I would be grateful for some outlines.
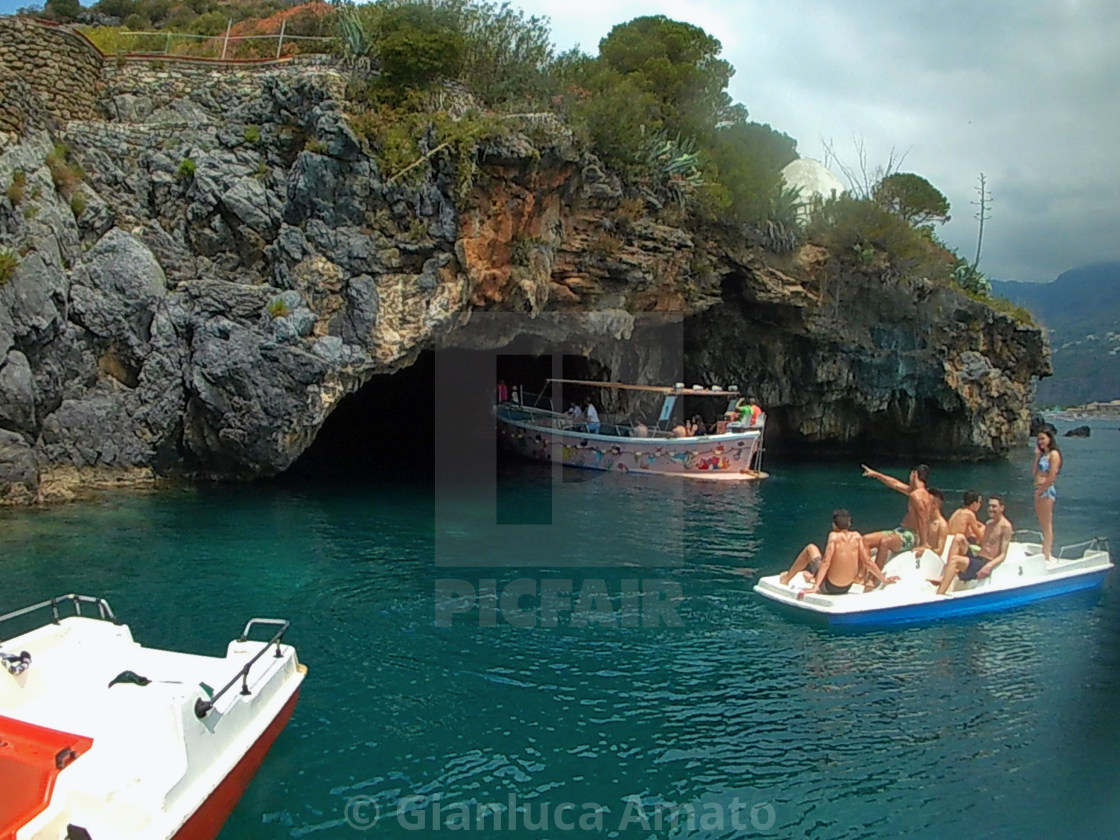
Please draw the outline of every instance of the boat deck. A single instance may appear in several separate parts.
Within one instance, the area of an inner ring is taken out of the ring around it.
[[[19,838],[65,836],[68,821],[85,827],[94,837],[173,836],[175,828],[207,797],[297,691],[303,676],[291,647],[276,645],[279,656],[264,654],[250,666],[250,660],[271,643],[259,641],[231,641],[224,658],[145,648],[134,641],[127,626],[75,615],[4,641],[4,653],[29,652],[31,664],[20,674],[0,673],[0,714],[22,724],[76,735],[91,743],[58,777],[50,808],[32,819]],[[215,696],[248,665],[243,694],[237,684],[220,696],[200,717],[197,704]]]

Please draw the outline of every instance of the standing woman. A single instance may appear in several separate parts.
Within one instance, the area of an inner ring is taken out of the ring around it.
[[[1045,559],[1050,561],[1053,543],[1053,510],[1056,498],[1056,490],[1054,485],[1062,464],[1061,454],[1054,441],[1054,427],[1046,427],[1037,432],[1035,458],[1032,468],[1034,484],[1034,506],[1043,536],[1042,548]]]

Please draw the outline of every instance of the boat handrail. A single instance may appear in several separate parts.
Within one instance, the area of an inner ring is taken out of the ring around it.
[[[220,698],[241,679],[242,684],[240,694],[246,696],[253,694],[248,687],[248,677],[251,667],[275,644],[274,658],[282,658],[280,646],[284,634],[290,626],[290,622],[284,619],[252,618],[246,625],[237,641],[245,642],[255,625],[276,626],[280,628],[242,668],[219,690],[208,698],[196,698],[194,711],[197,718],[202,719],[206,717]]]
[[[0,616],[0,624],[49,607],[52,614],[52,623],[56,624],[60,623],[60,616],[59,605],[69,602],[73,604],[75,616],[82,616],[81,606],[83,603],[97,606],[100,619],[111,621],[117,625],[119,622],[108,603],[104,598],[69,593],[4,614]]]
[[[1102,550],[1110,554],[1109,546],[1107,537],[1094,537],[1092,539],[1069,545],[1063,546],[1059,549],[1058,554],[1059,559],[1071,559],[1084,555],[1086,551],[1095,550]],[[1080,549],[1080,555],[1075,553],[1069,558],[1067,558],[1066,552],[1073,552]]]

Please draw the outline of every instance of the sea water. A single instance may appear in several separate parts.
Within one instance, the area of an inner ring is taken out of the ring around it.
[[[250,616],[280,616],[293,621],[288,637],[310,669],[296,712],[221,834],[221,838],[413,837],[454,830],[458,836],[579,837],[1102,837],[1120,834],[1120,580],[1114,572],[1099,595],[1065,597],[1005,612],[923,626],[842,634],[788,619],[752,592],[749,568],[768,575],[786,567],[805,542],[825,540],[834,508],[847,507],[860,530],[894,527],[905,513],[905,497],[862,475],[856,461],[765,464],[772,477],[759,484],[717,485],[553,470],[528,463],[502,466],[495,497],[408,481],[370,486],[219,486],[130,495],[44,510],[0,512],[0,612],[70,591],[105,596],[142,644],[220,655]],[[1089,439],[1058,438],[1065,457],[1055,518],[1058,545],[1105,535],[1119,547],[1120,429],[1097,422]],[[934,465],[931,483],[945,491],[949,513],[967,488],[1006,494],[1008,516],[1017,528],[1037,528],[1031,506],[1030,447],[1004,461],[973,465]],[[873,463],[904,480],[910,464]],[[553,609],[534,609],[549,592]]]

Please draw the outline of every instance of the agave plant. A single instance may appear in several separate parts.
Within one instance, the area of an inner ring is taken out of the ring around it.
[[[344,54],[350,58],[365,58],[370,56],[374,49],[374,40],[363,24],[363,20],[355,6],[347,5],[340,14],[337,22]]]
[[[669,137],[662,130],[650,133],[646,144],[645,167],[656,190],[680,202],[705,183],[699,169],[700,163],[697,144],[694,138]]]
[[[794,230],[799,229],[808,214],[809,205],[802,197],[802,187],[782,184],[771,194],[767,216],[768,220],[777,223]]]
[[[954,283],[967,291],[984,296],[991,296],[991,285],[988,279],[974,267],[962,261],[954,269],[951,276]]]

